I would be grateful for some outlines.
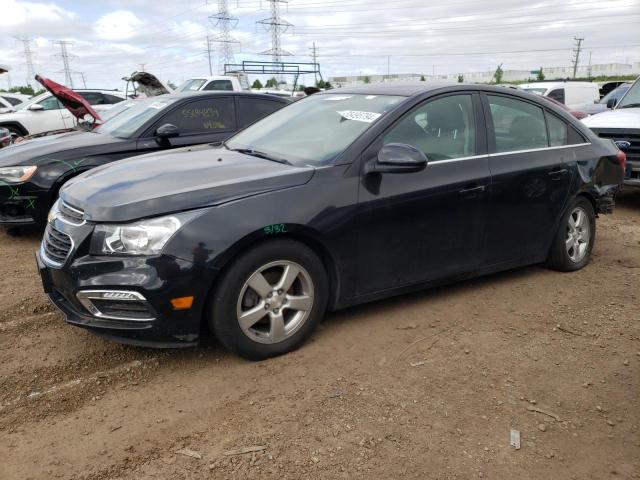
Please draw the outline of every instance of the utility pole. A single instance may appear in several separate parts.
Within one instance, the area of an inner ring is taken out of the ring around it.
[[[590,51],[589,54],[588,75],[589,80],[591,80],[592,76],[592,65],[591,63],[592,51]]]
[[[314,41],[311,48],[311,50],[313,63],[316,64],[314,67],[317,71],[317,52],[318,50],[316,46]],[[317,83],[317,73],[314,73],[314,87]]]
[[[272,47],[268,50],[260,53],[264,55],[271,55],[274,63],[278,63],[282,62],[282,56],[288,56],[292,54],[283,50],[281,46],[281,35],[294,25],[281,18],[279,9],[280,7],[280,3],[287,3],[288,0],[269,0],[270,3],[271,17],[266,19],[261,20],[255,23],[263,25],[266,30],[271,33],[271,39]],[[279,75],[276,79],[280,82],[283,78]],[[282,66],[274,65],[274,67],[282,70]]]
[[[212,37],[208,35],[206,37],[206,45],[208,62],[209,68],[209,73],[211,77],[212,75],[212,69],[211,54],[212,50],[211,47]]]
[[[60,72],[65,74],[65,84],[72,89],[74,88],[73,85],[72,72],[70,68],[70,64],[69,59],[73,56],[68,53],[67,47],[71,45],[71,42],[64,40],[54,42],[54,45],[60,46],[60,54],[56,55],[62,58],[63,66],[63,70]]]
[[[390,77],[390,56],[387,56],[387,81],[389,81]]]
[[[27,85],[31,86],[31,82],[33,81],[34,77],[34,72],[32,55],[31,44],[32,40],[27,37],[23,37],[19,38],[15,38],[23,44],[24,53],[27,72]]]
[[[574,37],[574,41],[576,42],[575,48],[573,50],[572,60],[574,65],[573,68],[573,77],[575,80],[576,76],[577,68],[579,61],[579,57],[581,50],[581,44],[584,39],[582,36],[582,38]]]
[[[86,86],[85,73],[83,72],[79,72],[81,76],[84,88],[86,89],[88,87]]]
[[[218,0],[218,10],[217,14],[209,16],[209,19],[213,25],[219,29],[219,33],[212,41],[219,43],[218,64],[218,73],[225,74],[225,65],[234,63],[234,52],[233,50],[234,44],[240,44],[237,40],[231,36],[231,30],[237,26],[238,18],[231,16],[229,12],[228,0]]]
[[[141,73],[142,72],[146,71],[145,70],[146,63],[140,63],[139,65]]]

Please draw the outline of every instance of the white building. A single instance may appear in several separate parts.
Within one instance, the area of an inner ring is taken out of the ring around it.
[[[457,82],[459,75],[463,76],[465,83],[488,83],[493,81],[495,70],[490,71],[472,72],[464,72],[451,74],[433,75],[411,73],[405,74],[377,75],[339,76],[329,78],[330,83],[335,86],[348,86],[361,85],[367,83],[390,82],[413,82],[420,81],[423,77],[426,81]],[[576,73],[576,77],[587,77],[627,75],[640,75],[640,61],[632,64],[617,63],[597,64],[589,66],[579,66]],[[502,81],[507,82],[524,81],[536,78],[537,67],[531,70],[504,70]],[[553,67],[543,67],[543,73],[547,79],[566,79],[573,77],[573,66]]]

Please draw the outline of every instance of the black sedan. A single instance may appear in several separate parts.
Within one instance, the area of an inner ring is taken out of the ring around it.
[[[225,347],[249,359],[259,359],[288,352],[305,342],[327,311],[417,289],[539,262],[559,271],[575,271],[587,265],[595,239],[596,215],[611,212],[624,170],[625,157],[612,142],[597,137],[567,113],[537,96],[497,87],[460,85],[430,88],[423,86],[372,86],[319,93],[292,104],[249,127],[218,147],[208,146],[156,154],[95,169],[67,182],[50,214],[38,261],[46,292],[70,322],[121,342],[155,346],[194,346],[207,325]]]
[[[246,126],[288,104],[289,100],[266,95],[236,92],[203,92],[205,93],[165,95],[142,100],[122,102],[106,113],[106,122],[91,131],[75,131],[28,140],[0,151],[0,225],[15,226],[45,223],[47,214],[58,194],[60,187],[69,179],[87,170],[116,160],[165,149],[222,141]]]

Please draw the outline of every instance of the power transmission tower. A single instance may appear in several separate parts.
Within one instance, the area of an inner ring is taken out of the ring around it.
[[[83,84],[83,88],[85,88],[86,90],[87,86],[86,87],[85,73],[83,72],[79,72],[79,73],[81,76]]]
[[[238,18],[231,16],[229,12],[228,0],[218,0],[218,10],[217,14],[209,16],[209,19],[213,25],[219,29],[219,34],[212,40],[219,44],[218,63],[218,73],[224,73],[225,65],[234,63],[234,54],[233,50],[234,44],[240,44],[237,40],[231,36],[231,30],[237,26]]]
[[[31,82],[33,81],[34,77],[34,71],[32,54],[31,45],[32,39],[25,37],[21,37],[19,38],[15,38],[23,44],[25,60],[27,72],[27,85],[31,86]]]
[[[312,55],[312,59],[314,64],[318,64],[317,63],[318,50],[315,44],[315,42],[313,42],[313,46],[310,48]],[[314,73],[314,87],[317,83],[317,73]]]
[[[69,59],[74,56],[68,53],[67,47],[71,45],[71,42],[64,40],[54,42],[54,45],[59,45],[61,54],[55,55],[62,58],[63,66],[63,70],[60,72],[65,74],[65,84],[72,89],[75,87],[73,85],[72,72],[70,68],[70,64]]]
[[[576,42],[576,46],[573,50],[572,60],[573,62],[573,77],[575,80],[577,69],[577,68],[579,61],[579,57],[581,50],[581,44],[584,39],[585,38],[580,38],[574,37],[574,41]]]
[[[281,35],[294,25],[280,17],[280,3],[288,3],[288,0],[270,0],[271,17],[266,19],[261,20],[255,23],[263,25],[266,30],[271,33],[271,39],[272,45],[271,49],[261,52],[262,55],[271,55],[273,62],[278,63],[282,62],[282,56],[290,56],[292,54],[282,49],[281,44]],[[278,75],[277,80],[281,81],[282,77]],[[277,65],[273,67],[279,68]]]

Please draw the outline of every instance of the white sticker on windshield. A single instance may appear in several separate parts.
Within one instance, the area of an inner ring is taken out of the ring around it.
[[[345,110],[347,111],[338,111],[337,113],[344,118],[348,120],[361,121],[359,122],[371,123],[381,116],[381,114],[373,112],[359,111]]]
[[[351,96],[341,96],[333,95],[329,95],[324,99],[327,101],[337,101],[346,100],[351,98]]]
[[[148,108],[161,109],[165,107],[167,105],[165,104],[160,102],[156,102],[149,105]]]
[[[374,95],[369,95],[365,97],[367,100],[375,99],[378,96]]]

